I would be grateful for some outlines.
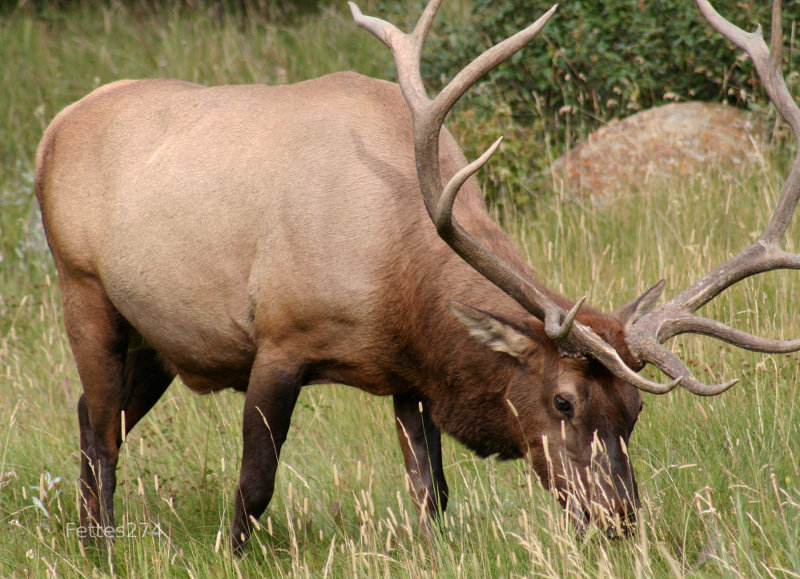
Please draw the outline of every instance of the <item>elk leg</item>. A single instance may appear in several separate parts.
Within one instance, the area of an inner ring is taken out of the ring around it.
[[[81,462],[81,523],[91,529],[103,529],[113,525],[113,496],[116,482],[115,475],[121,437],[120,418],[124,393],[124,376],[129,326],[113,306],[98,283],[93,280],[63,280],[62,287],[65,325],[84,391],[78,403],[78,411],[82,457]]]
[[[128,353],[124,369],[123,395],[125,400],[123,408],[126,435],[153,406],[173,380],[174,375],[164,369],[154,350],[147,349]],[[107,523],[113,525],[113,487],[112,476],[103,476],[103,487],[110,488],[111,498],[105,499],[110,507],[108,511],[110,515],[106,521],[102,521],[102,515],[98,516],[100,496],[98,492],[98,480],[96,476],[99,467],[97,460],[88,458],[98,456],[95,443],[95,433],[90,419],[86,394],[80,397],[78,408],[81,437],[82,459],[81,477],[88,501],[85,496],[82,506],[82,520],[87,524],[105,525]],[[117,450],[121,445],[121,437],[117,437],[116,444]],[[116,423],[122,423],[121,411],[117,416]]]
[[[243,449],[240,476],[235,499],[235,508],[231,540],[234,552],[240,556],[250,536],[253,524],[268,506],[274,491],[275,476],[281,449],[287,435],[291,417],[301,386],[299,372],[286,371],[286,366],[273,363],[260,363],[254,365],[245,399],[243,422]]]
[[[78,412],[82,455],[81,464],[81,479],[82,483],[81,522],[91,529],[94,525],[102,535],[103,529],[114,524],[113,497],[116,481],[116,468],[121,440],[121,417],[124,410],[126,434],[148,412],[170,384],[174,376],[164,368],[153,349],[144,349],[132,352],[127,351],[130,327],[113,306],[97,283],[92,282],[73,283],[65,282],[65,322],[84,391],[78,403]]]
[[[165,368],[156,351],[148,348],[128,353],[126,364],[126,397],[124,406],[126,434],[146,415],[172,382],[175,374]]]
[[[417,398],[406,395],[393,396],[397,432],[407,471],[412,497],[419,510],[421,521],[434,520],[446,509],[448,498],[448,488],[442,467],[441,434],[431,419],[429,413]]]

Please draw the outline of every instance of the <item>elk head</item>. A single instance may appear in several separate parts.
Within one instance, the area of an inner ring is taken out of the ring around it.
[[[611,317],[581,311],[585,297],[573,304],[536,285],[497,257],[459,224],[452,214],[455,199],[464,182],[486,163],[501,143],[498,139],[486,152],[443,184],[439,162],[439,137],[445,117],[458,99],[483,75],[533,40],[555,12],[555,6],[529,27],[487,50],[463,69],[432,100],[428,97],[419,71],[423,44],[441,0],[431,0],[412,33],[406,35],[388,22],[364,15],[350,2],[356,23],[376,36],[392,50],[396,62],[398,81],[412,115],[417,174],[425,205],[440,237],[463,259],[525,309],[536,322],[524,330],[479,310],[481,304],[453,305],[454,314],[481,344],[519,359],[520,374],[510,382],[507,401],[526,437],[527,454],[537,474],[579,523],[593,517],[624,523],[635,516],[638,495],[626,448],[642,403],[638,390],[662,395],[680,385],[696,395],[709,396],[721,394],[737,381],[704,385],[664,343],[680,333],[695,333],[710,336],[742,348],[760,352],[785,353],[800,349],[800,340],[782,341],[756,337],[713,320],[695,316],[695,312],[729,287],[750,276],[776,269],[800,269],[800,255],[784,252],[779,245],[800,195],[800,161],[796,159],[770,222],[758,240],[656,309],[664,285],[663,281]],[[695,0],[702,13],[716,30],[749,54],[771,101],[797,137],[800,133],[800,111],[787,90],[780,68],[780,3],[776,0],[773,15],[772,51],[765,45],[760,28],[749,35],[722,18],[706,0]],[[671,378],[667,383],[655,382],[638,373],[646,365],[651,363]],[[532,373],[542,386],[539,398],[532,398],[529,389]],[[544,332],[543,340],[530,339],[537,332]]]

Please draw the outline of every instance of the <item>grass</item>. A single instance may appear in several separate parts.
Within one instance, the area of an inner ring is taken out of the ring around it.
[[[303,13],[288,22],[249,21],[207,9],[135,10],[119,3],[100,9],[79,3],[64,13],[18,9],[0,18],[0,58],[2,62],[0,195],[0,577],[100,576],[114,572],[122,576],[418,577],[541,576],[545,577],[800,576],[800,428],[796,355],[770,356],[742,352],[701,338],[675,339],[675,347],[705,379],[741,377],[743,382],[722,396],[705,400],[680,391],[663,397],[648,396],[630,448],[644,503],[640,533],[628,540],[611,542],[595,531],[577,538],[565,524],[559,507],[534,481],[524,462],[481,461],[450,439],[445,440],[445,467],[453,498],[441,534],[428,540],[418,535],[388,401],[342,386],[313,386],[302,391],[282,458],[276,495],[243,560],[232,557],[227,544],[240,452],[241,395],[228,392],[200,398],[176,383],[124,444],[117,493],[118,541],[113,566],[94,552],[85,552],[77,535],[78,432],[75,405],[81,389],[63,330],[57,285],[38,221],[32,187],[33,152],[44,126],[56,111],[100,84],[122,77],[173,76],[209,83],[292,81],[346,68],[388,78],[389,58],[374,40],[354,27],[342,6]],[[553,287],[573,297],[589,293],[590,303],[609,311],[665,277],[669,296],[751,241],[764,224],[775,199],[785,164],[779,157],[746,176],[715,171],[666,188],[632,191],[598,203],[557,193],[535,198],[515,214],[506,206],[503,219],[531,263]],[[707,308],[709,315],[759,333],[787,337],[800,335],[796,312],[797,274],[783,271],[743,283]],[[452,125],[463,140],[473,139],[467,110]],[[793,228],[788,246],[798,248],[800,230]]]

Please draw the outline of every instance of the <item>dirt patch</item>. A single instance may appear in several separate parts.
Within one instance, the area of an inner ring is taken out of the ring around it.
[[[615,121],[595,132],[553,163],[552,169],[558,179],[562,179],[569,192],[590,195],[604,195],[615,191],[651,185],[656,181],[688,176],[713,168],[728,167],[733,171],[740,171],[758,160],[757,152],[763,145],[763,129],[755,115],[743,110],[719,104],[700,102],[670,104],[647,110],[620,121]]]

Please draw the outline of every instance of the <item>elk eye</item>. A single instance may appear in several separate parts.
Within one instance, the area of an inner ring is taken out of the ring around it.
[[[554,406],[556,410],[569,417],[572,417],[573,413],[573,406],[571,402],[565,398],[557,394],[554,399]]]

